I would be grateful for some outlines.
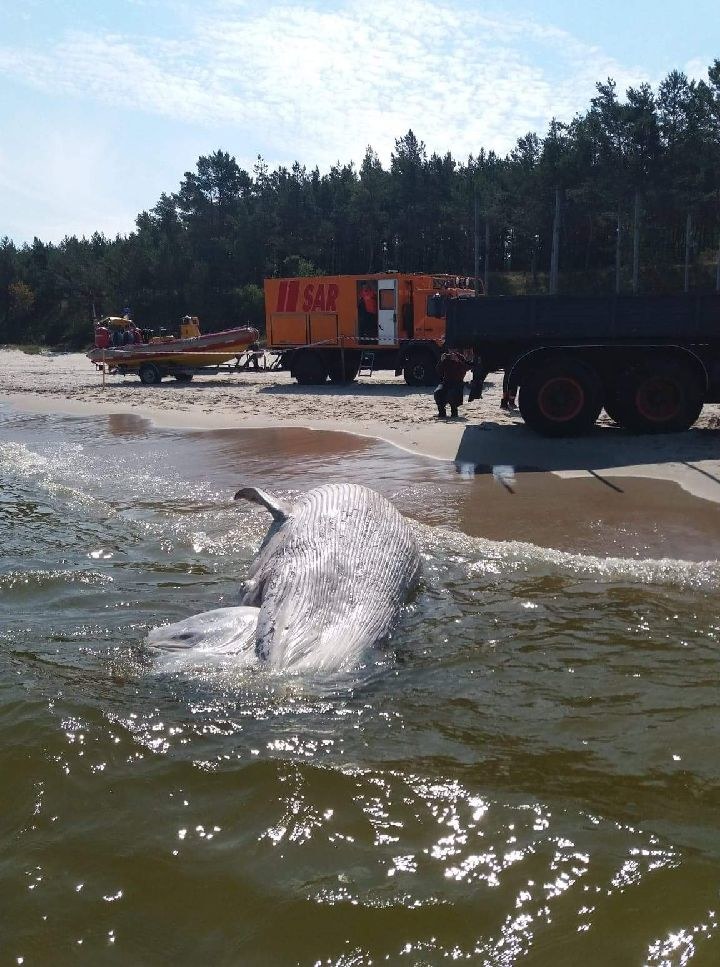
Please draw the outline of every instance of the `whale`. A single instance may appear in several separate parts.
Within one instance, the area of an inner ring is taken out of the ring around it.
[[[418,582],[421,569],[420,554],[412,525],[383,495],[357,484],[333,483],[314,488],[290,503],[256,487],[243,487],[235,495],[235,500],[249,501],[268,510],[273,521],[240,589],[239,607],[216,609],[154,630],[148,637],[147,645],[164,653],[163,668],[184,668],[201,657],[213,662],[243,665],[253,662],[278,671],[325,673],[353,670],[373,646],[390,638],[406,601]]]

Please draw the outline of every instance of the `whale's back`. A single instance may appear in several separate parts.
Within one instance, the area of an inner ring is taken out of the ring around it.
[[[251,573],[248,592],[242,603],[260,605],[257,629],[257,653],[276,666],[326,670],[341,670],[355,666],[366,648],[389,635],[405,598],[419,575],[420,559],[412,527],[390,502],[373,490],[352,484],[330,484],[312,490],[299,499],[261,551]]]

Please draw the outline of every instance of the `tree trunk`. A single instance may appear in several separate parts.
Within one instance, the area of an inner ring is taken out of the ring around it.
[[[474,193],[474,283],[475,297],[479,296],[479,273],[480,251],[479,218],[479,200],[477,190],[475,186]]]
[[[490,226],[489,219],[486,219],[485,226],[484,264],[484,294],[487,295],[489,291],[489,260],[490,238]]]
[[[688,212],[686,221],[685,244],[685,259],[684,282],[684,291],[685,293],[689,292],[690,268],[691,241],[692,225],[692,216],[690,212]]]
[[[584,267],[586,272],[589,271],[591,257],[591,253],[594,240],[594,223],[592,214],[588,214],[588,233],[585,252],[585,258]]]
[[[551,295],[557,294],[558,288],[559,254],[559,240],[561,209],[560,189],[555,189],[555,211],[553,223],[551,259],[549,287],[549,291]]]
[[[531,258],[531,268],[532,288],[533,292],[537,292],[537,249],[535,243],[533,246]]]
[[[615,271],[615,292],[617,296],[621,290],[621,208],[618,204],[617,217],[616,240]]]
[[[633,275],[632,284],[633,294],[638,294],[639,289],[640,243],[641,198],[641,195],[638,189],[635,194],[633,234]]]
[[[717,264],[716,275],[716,291],[720,294],[720,243],[719,241],[718,248]]]

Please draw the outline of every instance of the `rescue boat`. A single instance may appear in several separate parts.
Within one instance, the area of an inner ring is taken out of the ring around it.
[[[202,334],[196,317],[186,317],[181,323],[179,336],[155,336],[144,342],[140,331],[129,318],[105,317],[95,326],[95,347],[86,354],[94,364],[103,364],[111,370],[122,372],[139,371],[143,365],[152,364],[161,369],[187,368],[194,369],[217,366],[241,354],[260,337],[258,330],[248,326]]]

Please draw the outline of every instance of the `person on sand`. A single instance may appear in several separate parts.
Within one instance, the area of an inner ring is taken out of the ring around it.
[[[262,353],[258,344],[259,343],[252,343],[248,348],[247,353],[246,368],[258,371],[260,370],[260,360]]]
[[[477,400],[482,399],[485,380],[488,374],[488,369],[483,363],[481,356],[476,349],[473,354],[472,371],[472,375],[467,402],[469,403]]]
[[[451,418],[458,418],[458,407],[463,403],[465,375],[472,365],[459,351],[449,350],[442,353],[437,366],[437,370],[441,382],[434,392],[434,397],[438,410],[438,418],[447,418],[447,407],[449,404]]]
[[[515,382],[508,379],[508,375],[506,374],[503,381],[503,390],[500,405],[501,410],[512,411],[516,409],[516,402],[517,386]]]

